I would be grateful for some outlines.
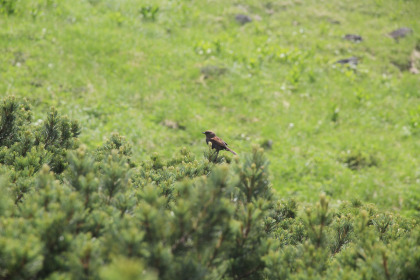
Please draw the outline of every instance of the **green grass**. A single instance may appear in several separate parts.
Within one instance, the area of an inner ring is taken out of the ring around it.
[[[27,97],[33,105],[36,118],[41,118],[50,106],[80,121],[83,127],[82,141],[95,148],[114,130],[124,135],[133,143],[136,160],[149,158],[155,151],[167,158],[186,145],[199,158],[207,148],[201,131],[212,129],[240,154],[251,151],[251,145],[273,140],[273,148],[267,150],[274,186],[281,196],[294,196],[301,201],[317,201],[320,192],[325,192],[335,201],[358,199],[375,203],[381,208],[399,210],[409,215],[419,213],[420,185],[420,76],[411,74],[406,68],[413,50],[420,48],[420,2],[395,0],[358,1],[256,1],[177,1],[93,0],[87,1],[17,0],[13,12],[4,11],[0,16],[0,90],[1,94]],[[385,35],[398,27],[413,28],[413,33],[397,42]],[[355,70],[333,62],[352,56],[360,57],[361,61]],[[206,65],[227,68],[224,73],[215,72],[204,77],[199,70]],[[361,34],[365,40],[358,44],[343,40],[342,36],[348,33]],[[254,21],[241,27],[234,19],[237,13],[250,15]],[[171,129],[164,125],[165,120],[177,123],[181,129]],[[141,14],[148,6],[159,9],[153,18],[152,13]]]

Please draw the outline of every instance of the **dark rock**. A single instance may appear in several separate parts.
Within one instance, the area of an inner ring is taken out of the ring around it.
[[[242,25],[243,25],[247,23],[252,22],[251,16],[250,18],[248,15],[238,14],[235,16],[235,20]]]
[[[360,35],[352,34],[347,34],[343,37],[346,41],[347,40],[355,42],[359,42],[363,41],[362,37]]]
[[[39,88],[43,86],[43,83],[39,80],[34,80],[30,82],[30,85],[34,87]]]
[[[203,78],[216,77],[222,75],[227,72],[227,68],[217,66],[213,65],[209,65],[202,67],[200,70],[201,74],[205,77]]]
[[[351,58],[342,59],[335,62],[336,63],[338,63],[344,65],[344,64],[357,65],[359,61],[360,60],[356,57],[349,57]]]
[[[412,28],[404,27],[395,30],[389,33],[388,35],[397,41],[401,38],[402,38],[413,32]]]
[[[328,21],[332,24],[338,25],[342,23],[338,20],[334,19],[329,19]]]
[[[272,149],[273,143],[274,142],[270,139],[267,139],[269,140],[265,140],[262,144],[262,147],[266,149]]]

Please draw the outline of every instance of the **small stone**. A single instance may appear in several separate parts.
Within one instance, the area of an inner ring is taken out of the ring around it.
[[[238,14],[235,16],[235,20],[242,25],[243,25],[247,23],[252,22],[251,16],[250,18],[248,15]]]
[[[388,35],[397,41],[401,38],[402,38],[413,32],[412,28],[404,27],[395,30],[389,33]]]
[[[360,60],[356,57],[349,57],[351,58],[342,59],[335,62],[336,63],[338,63],[344,65],[344,64],[357,65],[359,61]]]
[[[203,78],[216,77],[222,75],[227,72],[227,68],[217,66],[213,65],[208,65],[201,68],[200,69],[201,74],[205,77]]]
[[[266,140],[262,143],[262,147],[265,149],[272,149],[273,144],[273,140],[269,139],[267,140]]]
[[[352,34],[347,34],[343,37],[346,41],[347,40],[355,42],[359,42],[363,41],[363,39],[360,35]]]

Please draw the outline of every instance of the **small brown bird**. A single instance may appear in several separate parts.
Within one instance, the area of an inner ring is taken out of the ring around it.
[[[234,154],[235,155],[237,155],[236,152],[235,152],[229,148],[228,149],[228,144],[221,139],[222,138],[217,137],[215,133],[211,131],[208,130],[202,133],[206,135],[206,141],[207,145],[210,141],[212,144],[212,148],[216,150],[217,152],[217,153],[221,150],[226,150]]]

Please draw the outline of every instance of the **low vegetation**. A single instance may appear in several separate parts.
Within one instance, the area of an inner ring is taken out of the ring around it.
[[[420,117],[418,101],[419,95],[418,58],[420,39],[418,15],[420,10],[418,1],[335,1],[321,2],[312,0],[279,2],[271,1],[175,1],[161,0],[150,2],[135,0],[112,1],[102,0],[58,1],[54,0],[2,0],[0,4],[1,93],[24,97],[33,105],[34,119],[38,121],[51,106],[79,121],[84,130],[80,139],[94,150],[112,131],[125,135],[133,146],[133,159],[146,160],[154,153],[169,159],[179,148],[187,145],[194,155],[201,155],[204,143],[201,132],[211,128],[240,154],[249,152],[253,144],[270,144],[266,154],[270,162],[273,186],[280,194],[301,201],[315,202],[322,191],[334,200],[353,199],[376,203],[381,209],[393,209],[409,216],[418,213],[418,141]],[[354,167],[345,159],[360,153],[367,161]],[[400,28],[409,28],[405,36],[392,39],[391,32]],[[353,57],[357,59],[357,64],[334,62]]]
[[[95,151],[89,151],[85,145],[77,145],[78,128],[62,130],[69,122],[54,111],[48,114],[44,125],[35,126],[44,137],[37,143],[37,134],[27,136],[26,129],[31,126],[29,105],[9,98],[1,105],[2,119],[12,120],[2,124],[1,139],[10,139],[2,148],[2,166],[0,212],[0,279],[286,279],[417,279],[420,265],[420,225],[414,220],[401,217],[394,213],[379,211],[372,205],[358,201],[346,202],[331,208],[326,195],[321,195],[317,204],[299,205],[293,200],[279,198],[270,185],[267,160],[261,148],[257,148],[230,163],[221,158],[219,163],[214,163],[211,150],[203,157],[196,158],[186,149],[182,149],[176,157],[166,161],[154,155],[151,160],[137,163],[131,160],[131,148],[125,138],[115,134]],[[60,158],[62,168],[55,171],[51,167],[56,158]],[[28,153],[28,142],[33,144]]]
[[[276,1],[86,0],[69,1],[47,0],[0,0],[0,180],[0,279],[386,279],[417,279],[420,271],[420,195],[419,188],[420,82],[420,3],[414,0],[325,1],[307,0]],[[239,157],[221,151],[218,157],[206,144],[202,132],[209,129],[225,140]]]

